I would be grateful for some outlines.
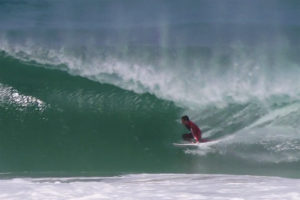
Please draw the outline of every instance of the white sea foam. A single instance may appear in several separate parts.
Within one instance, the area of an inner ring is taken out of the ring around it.
[[[4,179],[0,180],[0,200],[7,200],[41,199],[46,200],[99,200],[106,199],[111,200],[115,199],[122,200],[138,200],[163,199],[194,200],[198,199],[219,200],[257,200],[262,199],[283,200],[296,200],[300,199],[300,179],[294,179],[271,177],[244,176],[226,175],[204,175],[182,174],[137,174],[135,175],[128,175],[117,177],[72,178],[24,178]]]
[[[0,106],[8,105],[12,105],[17,107],[19,109],[23,109],[27,107],[33,106],[37,109],[41,111],[46,107],[46,104],[42,101],[39,99],[35,97],[22,94],[14,88],[0,84]]]
[[[41,46],[32,41],[27,41],[20,44],[10,42],[3,37],[0,41],[0,49],[12,56],[26,60],[32,60],[42,64],[59,65],[66,65],[58,68],[67,71],[71,74],[78,75],[104,83],[109,83],[125,89],[132,90],[136,92],[149,92],[161,98],[171,100],[185,106],[192,107],[214,102],[221,104],[231,100],[241,102],[249,101],[250,98],[265,99],[275,95],[286,95],[298,99],[300,92],[298,85],[300,85],[298,77],[300,73],[300,69],[298,65],[294,63],[287,63],[288,70],[283,71],[282,61],[268,63],[267,59],[263,55],[263,48],[259,49],[250,56],[238,45],[232,47],[231,66],[223,66],[217,61],[220,57],[212,58],[210,62],[205,65],[196,63],[190,66],[186,66],[185,62],[179,59],[171,62],[169,58],[162,58],[154,63],[137,59],[137,61],[119,58],[113,55],[104,56],[95,49],[86,49],[81,53],[75,53],[73,50],[63,47],[55,49]]]

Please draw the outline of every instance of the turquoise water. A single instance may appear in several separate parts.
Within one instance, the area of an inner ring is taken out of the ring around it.
[[[10,176],[95,176],[137,173],[195,173],[269,175],[299,178],[300,152],[299,118],[300,114],[300,61],[298,56],[299,48],[299,3],[295,1],[246,1],[242,3],[235,1],[192,1],[186,4],[179,1],[154,1],[151,5],[145,1],[124,3],[116,1],[62,1],[0,1],[0,138],[0,172]],[[202,128],[204,137],[211,139],[213,143],[194,149],[175,148],[172,143],[181,141],[181,134],[186,132],[179,119],[186,114]]]

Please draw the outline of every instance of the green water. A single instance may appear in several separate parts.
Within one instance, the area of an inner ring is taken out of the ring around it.
[[[290,170],[279,175],[297,177],[296,169],[299,164],[286,162],[281,163],[267,162],[267,163],[244,159],[235,156],[235,151],[257,151],[258,154],[267,150],[257,144],[258,148],[251,144],[240,145],[234,142],[215,147],[216,151],[203,155],[186,153],[183,149],[174,147],[171,143],[180,141],[181,134],[187,131],[179,124],[179,118],[186,110],[177,106],[173,102],[161,100],[150,94],[140,94],[120,89],[114,86],[102,84],[56,70],[50,70],[32,63],[25,63],[2,54],[0,63],[1,101],[0,124],[1,128],[0,153],[0,170],[3,174],[8,172],[14,175],[48,176],[98,175],[153,172],[158,173],[213,173],[256,174],[273,175],[284,169]],[[242,121],[230,117],[244,110],[255,112],[259,110],[263,116],[262,108],[254,104],[242,104],[240,105],[229,105],[225,108],[220,108],[209,106],[199,111],[203,116],[196,121],[204,127],[204,136],[214,140],[222,140],[222,137],[229,136],[233,133],[252,123],[258,115],[249,115]],[[235,120],[233,124],[227,125],[229,120]],[[24,98],[18,99],[15,94],[17,93]],[[36,98],[43,103],[38,104]],[[27,99],[34,96],[35,100]],[[215,134],[205,134],[211,131]]]
[[[169,156],[174,154],[168,146],[168,140],[175,139],[178,133],[178,124],[176,120],[180,111],[173,103],[162,101],[149,94],[141,95],[119,89],[113,86],[100,84],[78,77],[71,77],[63,72],[34,67],[14,60],[10,58],[1,59],[1,83],[13,87],[23,94],[34,96],[47,104],[42,112],[34,106],[23,108],[10,104],[1,106],[1,137],[6,139],[1,140],[1,152],[2,158],[1,167],[3,171],[120,171],[132,171],[140,169],[161,169],[162,163],[175,162]]]

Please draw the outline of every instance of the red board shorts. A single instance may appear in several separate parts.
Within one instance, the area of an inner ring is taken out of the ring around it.
[[[188,141],[193,141],[194,139],[194,137],[192,133],[186,133],[188,134],[183,134],[182,136],[183,140]]]
[[[192,133],[186,133],[188,134],[183,134],[182,136],[183,140],[191,142],[195,141],[194,140],[194,138]],[[210,140],[204,139],[201,138],[199,141],[200,142],[207,142]]]

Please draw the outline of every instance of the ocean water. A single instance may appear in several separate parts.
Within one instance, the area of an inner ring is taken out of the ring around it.
[[[66,0],[59,1],[17,0],[0,0],[0,199],[299,199],[300,135],[300,57],[300,3],[295,0],[240,1],[236,0],[164,1]],[[181,135],[187,131],[180,123],[180,117],[186,114],[201,127],[204,137],[213,141],[194,148],[176,148],[172,143],[181,141]]]

